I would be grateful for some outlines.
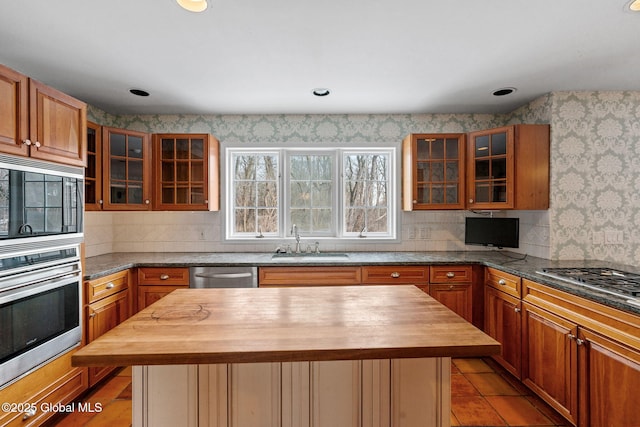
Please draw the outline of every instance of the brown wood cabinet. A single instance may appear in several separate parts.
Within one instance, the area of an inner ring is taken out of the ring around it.
[[[65,405],[70,403],[87,390],[88,386],[87,368],[75,368],[71,366],[71,355],[78,349],[73,349],[39,368],[27,376],[5,387],[0,390],[0,401],[4,402],[30,405],[36,410],[34,412],[22,411],[13,412],[9,411],[0,411],[0,424],[4,427],[35,427],[43,425],[46,420],[56,415],[57,411],[46,411],[41,408],[52,407],[57,404]],[[26,409],[24,405],[21,409]]]
[[[258,280],[259,287],[279,287],[302,286],[324,286],[357,285],[361,284],[361,268],[354,266],[328,266],[306,267],[259,267]]]
[[[430,267],[429,294],[435,299],[462,317],[469,322],[473,322],[473,311],[472,266],[468,265],[438,265]]]
[[[402,149],[402,184],[403,188],[402,197],[402,206],[404,211],[438,209],[465,209],[465,134],[410,134],[403,140]]]
[[[102,129],[100,125],[92,122],[87,122],[87,162],[85,170],[85,210],[90,211],[97,211],[101,210],[104,203],[102,193],[103,184],[102,163]]]
[[[520,298],[521,278],[492,268],[485,268],[484,311],[484,332],[502,344],[500,354],[492,357],[508,371],[518,378],[521,378],[522,360],[522,342],[521,337],[522,323],[522,304]]]
[[[108,127],[102,127],[102,142],[103,146],[102,155],[103,186],[104,210],[151,210],[151,145],[149,135],[145,133]]]
[[[638,424],[637,409],[640,405],[640,395],[631,391],[640,388],[640,316],[618,310],[523,278],[523,297],[527,315],[523,335],[523,349],[527,351],[523,371],[526,375],[525,383],[574,424],[581,427],[630,426]]]
[[[25,156],[76,166],[85,166],[86,158],[86,104],[55,89],[20,74],[0,64],[0,152]]]
[[[209,134],[153,134],[153,141],[154,186],[153,205],[154,210],[205,210],[214,211],[219,209],[219,173],[218,169],[219,157],[219,141]]]
[[[189,287],[189,269],[186,267],[142,267],[137,269],[137,311],[142,310],[167,295],[174,290]]]
[[[128,318],[131,314],[131,302],[129,286],[129,269],[98,279],[85,282],[85,298],[86,302],[85,315],[85,343],[90,343]],[[111,372],[116,367],[89,367],[89,386],[91,387]]]
[[[511,209],[526,210],[549,209],[549,199],[550,129],[548,125],[515,125],[469,133],[467,152],[467,209]]]

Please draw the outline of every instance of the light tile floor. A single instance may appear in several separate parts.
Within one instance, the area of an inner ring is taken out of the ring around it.
[[[490,359],[454,359],[452,365],[451,425],[471,427],[482,426],[520,426],[524,427],[561,426],[570,426],[558,414]],[[47,426],[72,427],[99,427],[103,426],[114,427],[131,427],[131,369],[126,367],[89,395],[83,398],[82,402],[101,403],[103,410],[95,414],[75,412],[50,421]]]

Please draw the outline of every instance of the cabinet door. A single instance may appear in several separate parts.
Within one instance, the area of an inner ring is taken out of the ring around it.
[[[514,297],[490,287],[485,287],[485,333],[501,343],[501,351],[500,355],[494,356],[494,359],[515,376],[521,378],[521,301]]]
[[[577,335],[577,324],[525,302],[523,303],[524,315],[522,326],[522,346],[523,352],[522,381],[572,423],[576,424],[578,415],[578,406],[577,347],[575,339]]]
[[[32,142],[30,149],[30,156],[35,158],[84,167],[86,163],[86,104],[57,90],[31,79],[29,84],[30,92],[30,138]]]
[[[640,350],[626,346],[589,330],[580,328],[578,336],[579,348],[580,379],[585,381],[580,386],[580,410],[579,425],[584,427],[627,426],[638,425],[638,409],[640,405],[640,396],[637,392],[640,388]]]
[[[469,322],[472,322],[472,300],[471,293],[472,289],[471,284],[429,284],[429,293],[432,297]]]
[[[138,286],[138,311],[143,309],[149,306],[163,297],[167,295],[174,290],[179,289],[184,289],[188,288],[188,285],[177,285],[173,286],[161,285],[145,285],[143,286]]]
[[[218,200],[218,140],[207,134],[159,134],[154,136],[153,144],[154,148],[154,210],[217,210],[219,205]]]
[[[87,122],[87,164],[85,170],[85,210],[92,211],[101,210],[103,205],[102,190],[102,134],[101,126],[91,122]]]
[[[403,210],[451,209],[463,209],[465,205],[464,195],[465,177],[464,159],[465,151],[465,136],[461,134],[411,134],[403,142]]]
[[[103,127],[102,141],[103,145],[103,191],[104,202],[103,209],[112,210],[151,210],[150,187],[151,174],[150,165],[151,147],[148,134],[127,130]]]
[[[21,74],[0,64],[0,151],[5,153],[26,156],[29,148],[23,141],[27,139],[28,131],[28,78]]]
[[[467,188],[468,202],[467,206],[474,209],[493,208],[513,208],[515,204],[514,193],[514,133],[513,126],[469,133],[468,158],[468,183]]]
[[[130,314],[130,310],[129,291],[126,289],[114,295],[105,298],[87,306],[87,333],[86,340],[88,344],[110,330],[128,318]],[[110,372],[114,367],[89,367],[89,386],[92,386]]]

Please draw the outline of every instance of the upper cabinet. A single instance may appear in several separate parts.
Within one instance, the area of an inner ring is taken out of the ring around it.
[[[102,151],[103,193],[103,210],[151,210],[151,145],[149,135],[145,133],[108,127],[103,127],[102,134],[102,141],[103,147]]]
[[[154,155],[153,165],[154,185],[153,206],[154,210],[219,210],[218,181],[219,144],[217,139],[207,134],[155,134],[153,137]]]
[[[465,178],[465,134],[410,134],[403,141],[403,210],[456,209],[464,209],[465,205],[464,188]]]
[[[0,152],[25,156],[77,166],[85,166],[86,152],[86,104],[59,91],[18,73],[0,64]]]
[[[528,210],[549,209],[549,164],[550,160],[549,125],[515,125],[493,129],[469,133],[467,153],[467,209],[507,209]]]
[[[85,170],[85,210],[92,211],[101,210],[103,205],[102,190],[102,156],[101,152],[102,148],[102,131],[101,126],[91,122],[87,122],[87,164]]]

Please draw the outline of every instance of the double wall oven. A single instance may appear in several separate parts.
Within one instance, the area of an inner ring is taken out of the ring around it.
[[[83,169],[0,154],[0,389],[81,343],[81,292],[82,276],[80,254],[80,244],[83,238]]]

